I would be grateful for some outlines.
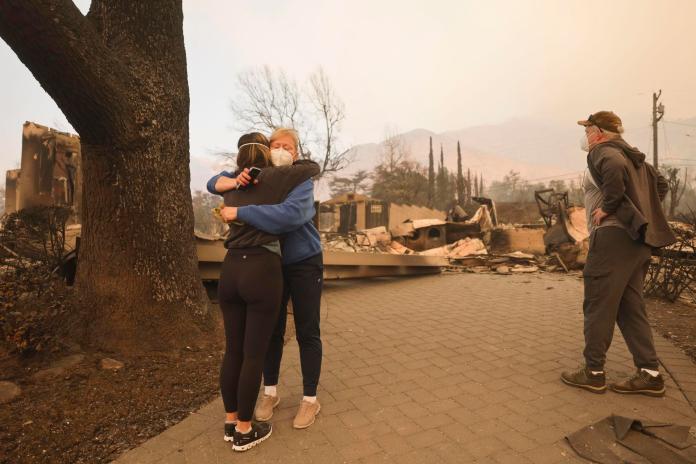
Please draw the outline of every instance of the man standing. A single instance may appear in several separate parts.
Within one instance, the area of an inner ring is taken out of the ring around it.
[[[665,392],[664,381],[658,370],[658,360],[643,298],[643,284],[653,248],[663,247],[675,242],[675,237],[666,220],[661,203],[668,190],[667,183],[645,159],[645,155],[625,142],[622,137],[623,129],[621,119],[613,112],[601,111],[579,122],[586,129],[580,145],[588,154],[584,186],[586,207],[590,232],[590,248],[584,271],[584,305],[585,367],[575,372],[564,372],[560,377],[566,384],[602,394],[607,390],[604,368],[606,353],[612,341],[615,322],[619,326],[638,371],[631,377],[610,386],[615,392],[662,396]]]
[[[236,219],[270,233],[283,236],[281,241],[284,281],[284,289],[281,309],[278,321],[270,342],[264,368],[264,393],[255,413],[256,419],[260,421],[269,421],[280,401],[277,388],[286,327],[288,300],[292,298],[296,337],[299,346],[303,381],[303,398],[293,423],[294,428],[301,429],[311,426],[320,410],[317,394],[322,358],[322,344],[320,336],[320,307],[323,282],[323,260],[320,237],[312,221],[314,214],[313,182],[309,180],[295,188],[282,204],[245,206],[237,209]],[[280,128],[272,134],[270,140],[271,156],[274,165],[292,164],[298,157],[299,139],[295,130]],[[249,182],[249,176],[242,172],[236,178],[230,173],[224,171],[208,181],[208,189],[211,193],[218,194]]]

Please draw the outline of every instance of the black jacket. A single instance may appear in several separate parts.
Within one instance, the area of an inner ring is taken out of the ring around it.
[[[269,167],[262,170],[258,177],[258,184],[252,185],[245,190],[231,190],[223,194],[225,206],[233,206],[237,207],[253,205],[276,204],[281,203],[293,188],[321,172],[318,164],[311,161],[301,160],[289,166]],[[239,222],[229,223],[230,229],[228,237],[225,241],[225,248],[244,248],[260,246],[278,240],[278,236],[262,231],[250,225]]]

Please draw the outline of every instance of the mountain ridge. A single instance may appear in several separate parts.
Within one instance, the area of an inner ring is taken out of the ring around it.
[[[463,169],[483,174],[484,178],[489,181],[500,179],[511,170],[519,172],[523,178],[530,180],[558,175],[560,177],[584,170],[586,159],[579,146],[579,140],[582,135],[582,128],[573,124],[560,125],[530,118],[512,118],[501,123],[474,126],[437,133],[425,128],[417,128],[396,135],[406,146],[412,160],[427,168],[428,160],[429,140],[432,136],[436,167],[439,163],[440,146],[444,147],[445,167],[456,173],[457,142],[461,143]],[[696,117],[665,121],[660,125],[659,132],[662,164],[676,164],[669,161],[687,163],[692,159],[696,168]],[[372,142],[358,145],[350,149],[355,160],[340,176],[345,176],[361,169],[371,170],[379,164],[382,150],[380,143]],[[652,160],[652,131],[650,125],[627,129],[624,135],[629,143],[638,147]]]

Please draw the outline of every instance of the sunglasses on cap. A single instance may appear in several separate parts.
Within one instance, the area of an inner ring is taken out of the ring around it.
[[[590,114],[587,119],[588,122],[592,124],[590,125],[596,127],[600,130],[599,131],[603,133],[605,131],[600,127],[599,127],[595,121],[593,119],[594,114]]]

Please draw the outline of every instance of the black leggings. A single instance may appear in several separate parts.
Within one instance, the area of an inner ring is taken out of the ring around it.
[[[286,329],[288,300],[292,297],[293,307],[293,315],[296,331],[296,338],[299,346],[301,366],[303,381],[303,392],[305,396],[316,396],[320,375],[322,359],[322,344],[320,334],[320,310],[323,279],[323,259],[321,253],[301,262],[283,266],[284,282],[284,290],[281,308],[277,324],[272,335],[264,367],[264,385],[278,385],[280,367],[284,344],[284,337]]]
[[[239,421],[251,421],[260,385],[264,362],[270,338],[277,321],[282,296],[283,282],[280,257],[264,248],[247,248],[245,249],[230,249],[224,259],[218,287],[218,295],[224,321],[226,340],[226,348],[220,375],[221,392],[225,409],[228,413],[237,412]]]

